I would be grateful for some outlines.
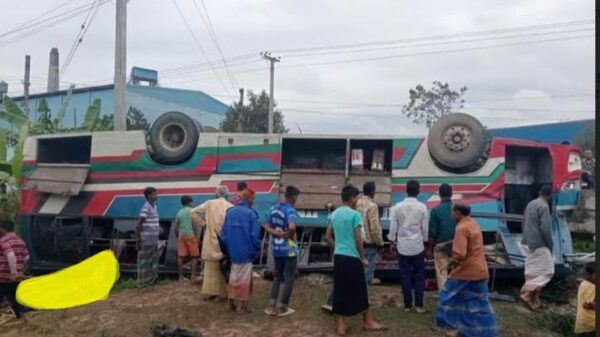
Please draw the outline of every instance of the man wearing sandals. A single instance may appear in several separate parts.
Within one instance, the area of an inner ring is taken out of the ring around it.
[[[298,252],[298,248],[295,239],[296,223],[296,212],[293,207],[300,193],[299,189],[293,186],[287,186],[285,192],[285,200],[272,207],[268,219],[268,224],[264,229],[272,236],[271,247],[275,262],[275,273],[272,285],[271,296],[268,307],[264,312],[270,316],[286,316],[294,313],[293,309],[288,308],[294,284]],[[283,290],[281,296],[279,290],[283,280]]]

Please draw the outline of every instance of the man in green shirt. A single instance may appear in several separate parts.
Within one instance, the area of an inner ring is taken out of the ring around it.
[[[439,195],[441,199],[440,204],[431,210],[429,224],[429,242],[428,257],[429,259],[433,257],[435,266],[438,290],[441,291],[447,279],[447,267],[450,261],[452,249],[451,243],[454,238],[456,223],[452,216],[452,187],[448,184],[442,184],[439,188]]]
[[[177,262],[179,274],[179,281],[182,282],[185,280],[183,274],[183,264],[184,258],[190,256],[192,261],[191,272],[191,280],[196,281],[196,271],[199,253],[198,234],[197,228],[192,218],[191,210],[193,199],[185,194],[181,199],[182,208],[177,212],[175,220],[175,234],[178,240],[178,257]]]

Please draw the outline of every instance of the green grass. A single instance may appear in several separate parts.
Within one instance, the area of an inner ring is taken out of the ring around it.
[[[572,233],[573,245],[573,251],[580,253],[591,253],[595,251],[595,243],[591,234]]]

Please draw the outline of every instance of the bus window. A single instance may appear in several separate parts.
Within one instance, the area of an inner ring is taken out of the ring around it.
[[[282,145],[282,171],[296,171],[301,172],[316,173],[324,171],[345,171],[346,139],[315,139],[293,138],[284,138]]]
[[[352,154],[360,154],[360,159],[352,163],[351,168],[351,174],[354,175],[358,174],[377,175],[390,175],[392,167],[392,153],[393,141],[384,139],[380,140],[366,139],[352,139],[350,142],[350,147]]]
[[[37,150],[37,162],[47,164],[90,164],[91,148],[91,136],[75,136],[73,137],[47,138],[42,138],[38,139]]]
[[[525,207],[531,201],[538,197],[539,190],[542,184],[552,184],[552,160],[548,150],[542,147],[507,146],[505,161],[505,203],[506,213],[515,214],[524,214]],[[508,222],[508,229],[513,233],[522,233],[521,223],[517,222]]]
[[[293,185],[300,189],[301,193],[296,205],[296,209],[325,209],[328,202],[338,207],[340,203],[340,194],[345,182],[346,155],[347,139],[307,138],[283,138],[282,143],[282,164],[280,181],[283,186]]]

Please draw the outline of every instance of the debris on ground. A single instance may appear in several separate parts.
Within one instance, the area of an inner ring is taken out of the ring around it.
[[[185,329],[170,326],[166,325],[160,325],[158,326],[154,326],[151,330],[155,337],[202,337],[202,334],[199,332],[192,331]]]
[[[330,275],[314,273],[315,274],[310,274],[305,277],[304,278],[309,285],[312,286],[320,287],[324,287],[328,286],[332,284],[332,278]]]
[[[381,293],[373,294],[369,296],[369,307],[374,308],[401,308],[400,302],[401,304],[400,293],[398,292],[387,292],[385,293]]]

